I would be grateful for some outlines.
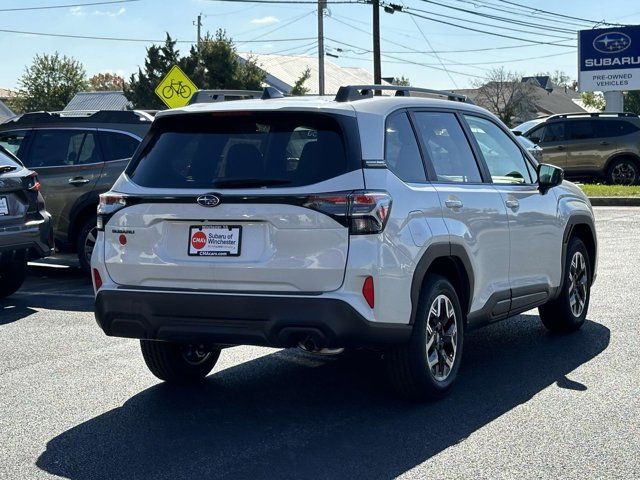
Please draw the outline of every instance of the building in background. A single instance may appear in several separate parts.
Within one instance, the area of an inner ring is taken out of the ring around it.
[[[240,60],[244,61],[250,57],[254,59],[256,63],[266,74],[266,84],[276,88],[286,94],[290,92],[296,82],[308,68],[310,72],[310,77],[303,86],[309,89],[308,95],[317,95],[319,78],[318,71],[318,61],[316,56],[262,54],[248,53],[239,53]],[[325,59],[325,93],[329,95],[336,94],[340,86],[345,85],[372,84],[374,79],[372,73],[364,69],[355,67],[341,67]],[[383,84],[390,84],[384,81]]]
[[[132,104],[127,100],[122,91],[93,91],[89,92],[80,92],[75,95],[65,107],[63,111],[84,111],[107,110],[129,110],[133,108]]]
[[[0,88],[0,122],[12,117],[16,114],[12,111],[7,104],[14,98],[16,97],[17,93],[9,89]]]

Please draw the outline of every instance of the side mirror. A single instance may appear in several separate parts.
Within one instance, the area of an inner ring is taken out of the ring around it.
[[[538,165],[537,173],[538,171],[538,181],[539,187],[542,192],[545,192],[551,188],[557,186],[561,184],[564,178],[564,172],[562,168],[557,167],[553,165],[542,163]]]

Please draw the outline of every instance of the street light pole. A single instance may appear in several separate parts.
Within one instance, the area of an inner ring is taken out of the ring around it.
[[[373,10],[373,50],[374,72],[374,84],[381,84],[381,71],[380,48],[380,17],[379,19],[380,7],[379,0],[372,0]],[[375,93],[380,95],[380,92]]]
[[[197,45],[199,48],[201,41],[201,30],[202,24],[201,17],[202,19],[202,14],[199,14],[197,17],[197,23],[196,21],[197,31]]]
[[[326,7],[326,0],[318,0],[318,74],[318,95],[325,95],[324,61],[324,41],[323,24],[324,10]]]

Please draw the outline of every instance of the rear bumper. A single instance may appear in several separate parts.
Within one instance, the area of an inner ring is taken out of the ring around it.
[[[411,333],[411,325],[382,324],[368,321],[345,301],[333,298],[300,296],[246,295],[145,290],[103,289],[97,293],[95,308],[96,320],[107,335],[132,338],[160,340],[184,343],[247,345],[290,347],[310,338],[320,347],[354,347],[379,346],[407,342]]]
[[[53,241],[50,219],[49,214],[41,220],[35,220],[21,225],[5,226],[0,225],[0,253],[16,251],[27,251],[29,259],[33,260],[47,256],[52,253]]]

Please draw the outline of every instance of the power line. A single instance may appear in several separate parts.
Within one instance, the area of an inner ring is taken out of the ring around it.
[[[206,0],[213,2],[220,2],[243,3],[252,3],[275,4],[308,4],[317,5],[317,1],[311,0]],[[364,0],[330,0],[325,3],[330,4],[363,4],[368,3]]]
[[[411,9],[405,9],[401,12],[434,22],[444,24],[471,31],[509,39],[518,40],[540,45],[553,45],[574,48],[576,47],[568,45],[563,45],[557,42],[542,42],[520,37],[482,30],[471,27],[459,25],[454,23],[439,19],[432,18],[410,11]]]
[[[498,0],[503,3],[520,7],[525,8],[531,11],[544,13],[546,14],[564,18],[581,21],[593,24],[609,25],[616,26],[620,26],[620,24],[604,22],[605,21],[598,21],[586,19],[578,17],[570,16],[566,15],[529,6],[506,0]]]
[[[38,10],[42,10],[64,8],[70,8],[88,6],[92,6],[114,4],[128,3],[137,2],[141,0],[111,0],[109,1],[104,1],[89,3],[81,3],[58,5],[37,6],[31,7],[3,8],[0,11],[1,12],[29,11]]]
[[[49,33],[17,30],[5,29],[0,29],[0,33],[8,33],[29,35],[50,37],[63,38],[85,39],[90,40],[117,41],[152,43],[164,43],[166,40],[134,38],[113,37],[95,36],[90,36],[69,34]],[[314,40],[316,37],[299,37],[297,38],[292,38],[270,39],[258,40],[254,39],[250,40],[234,40],[235,43],[267,43],[278,42],[299,41]],[[173,40],[177,43],[184,44],[193,44],[194,42],[190,40]]]
[[[411,7],[407,7],[406,10],[416,11],[427,14],[449,19],[451,20],[460,21],[482,26],[504,30],[513,31],[518,33],[538,35],[541,32],[537,31],[525,30],[521,28],[513,28],[505,26],[481,22],[462,18],[431,11]],[[527,22],[510,22],[506,20],[497,20],[507,23],[516,24],[522,26],[532,26],[538,28],[538,30],[543,30],[545,29],[535,24],[531,24]],[[545,37],[555,38],[565,40],[573,40],[573,37],[562,36],[546,33]],[[562,32],[558,30],[549,30],[558,33],[570,33],[575,34],[576,32],[572,30],[566,30]],[[437,3],[426,0],[420,0],[426,3],[434,3],[438,5]],[[489,17],[495,19],[501,17]]]

